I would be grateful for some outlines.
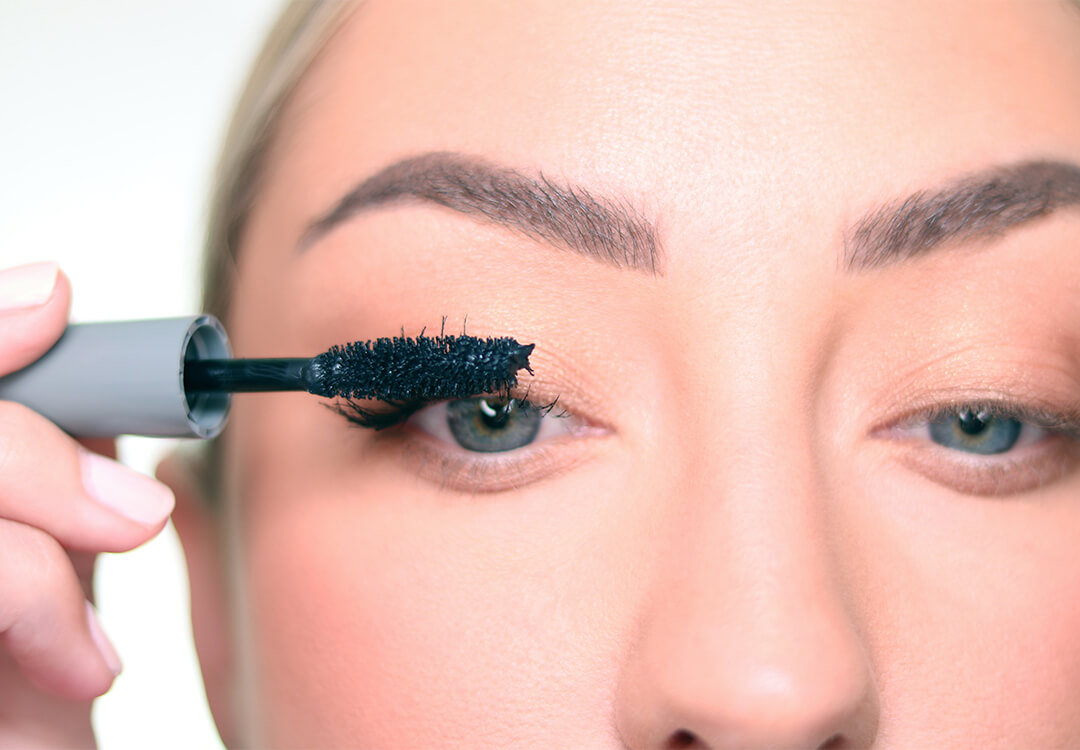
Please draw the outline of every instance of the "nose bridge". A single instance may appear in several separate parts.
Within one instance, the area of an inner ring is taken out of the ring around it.
[[[740,591],[750,601],[771,602],[770,612],[789,599],[782,592],[798,597],[832,590],[834,553],[829,544],[830,505],[824,480],[814,398],[821,351],[804,343],[828,338],[824,330],[814,333],[813,316],[795,306],[777,290],[792,285],[784,279],[774,279],[755,292],[747,291],[738,311],[727,322],[728,343],[721,352],[705,344],[701,350],[688,350],[684,374],[705,373],[695,386],[704,407],[683,434],[679,454],[688,458],[682,468],[685,511],[701,541],[683,548],[689,567],[705,569],[722,564],[722,575],[732,586],[728,596]],[[714,366],[708,370],[700,363],[711,360]]]
[[[636,717],[627,724],[632,747],[666,747],[693,737],[704,747],[826,747],[836,736],[859,745],[875,721],[876,702],[869,665],[836,567],[840,558],[830,544],[828,501],[815,456],[810,410],[800,403],[792,384],[775,384],[782,367],[766,366],[725,394],[728,406],[711,408],[725,417],[704,428],[687,430],[696,442],[682,471],[681,496],[666,499],[679,508],[679,531],[645,600],[637,639],[627,663],[623,694]]]
[[[802,432],[790,418],[761,418],[762,437],[745,433],[742,449],[722,451],[732,459],[716,466],[699,482],[686,517],[691,527],[685,530],[684,542],[661,575],[682,583],[672,590],[680,597],[668,611],[683,613],[672,626],[695,635],[699,643],[717,651],[710,657],[729,666],[738,664],[739,682],[748,691],[753,679],[763,679],[762,690],[783,687],[779,681],[815,680],[823,674],[821,660],[853,659],[854,627],[836,565],[842,563],[831,546],[827,502],[810,447],[797,435]]]

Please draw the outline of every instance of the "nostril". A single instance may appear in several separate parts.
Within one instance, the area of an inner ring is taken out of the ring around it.
[[[668,750],[676,750],[682,748],[693,748],[697,743],[697,739],[695,735],[689,731],[681,729],[672,734],[667,744]]]
[[[681,729],[673,733],[665,746],[665,750],[679,750],[687,748],[693,748],[704,747],[703,745],[699,745],[698,738],[691,732],[687,730]],[[845,743],[844,737],[840,734],[834,734],[818,746],[817,750],[842,750]]]

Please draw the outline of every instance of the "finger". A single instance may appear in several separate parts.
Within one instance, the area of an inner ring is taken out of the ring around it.
[[[118,456],[115,438],[78,438],[77,442],[89,451],[114,459]]]
[[[0,520],[0,643],[30,681],[44,690],[75,700],[89,700],[107,691],[120,669],[119,659],[97,622],[96,615],[83,596],[82,590],[65,552],[55,539],[38,529],[7,520]]]
[[[112,460],[86,450],[50,422],[24,406],[9,402],[0,402],[0,518],[16,521],[45,531],[70,549],[115,552],[130,549],[147,541],[162,529],[175,504],[173,494],[167,487]]]
[[[67,553],[72,566],[85,598],[92,604],[96,603],[94,592],[93,580],[98,554],[97,552],[75,551],[68,549]]]
[[[0,271],[0,376],[16,371],[36,360],[50,348],[65,330],[70,300],[70,285],[55,263],[48,262],[24,265]]]
[[[42,690],[27,679],[4,649],[0,649],[0,748],[18,748],[22,750],[53,750],[79,748],[97,748],[91,720],[92,702],[71,700]]]
[[[93,587],[93,578],[97,556],[97,551],[81,551],[68,549],[68,554],[85,596],[89,602],[95,603]],[[93,452],[113,459],[117,458],[117,447],[116,440],[112,438],[81,438],[76,440],[79,445]]]

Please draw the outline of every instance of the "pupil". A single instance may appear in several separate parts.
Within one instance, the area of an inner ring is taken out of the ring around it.
[[[958,415],[959,425],[962,432],[967,435],[977,435],[986,429],[987,425],[990,420],[985,414],[976,414],[970,411],[963,411]]]
[[[481,413],[481,420],[484,426],[491,429],[500,429],[504,427],[509,420],[512,402],[497,403],[493,406],[487,399],[482,399],[478,402]]]

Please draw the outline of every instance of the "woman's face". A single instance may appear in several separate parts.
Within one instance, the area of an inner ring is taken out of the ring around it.
[[[287,110],[243,244],[229,327],[239,356],[308,356],[337,343],[438,328],[535,342],[528,400],[557,403],[536,434],[473,420],[476,403],[426,406],[405,424],[379,433],[360,428],[307,394],[238,396],[226,443],[234,586],[239,733],[255,746],[682,748],[817,747],[1053,747],[1080,743],[1080,449],[1080,262],[1080,95],[1080,12],[1064,0],[939,2],[368,2],[350,19],[306,77]],[[297,247],[307,227],[372,177],[394,200],[369,198],[303,249]]]

